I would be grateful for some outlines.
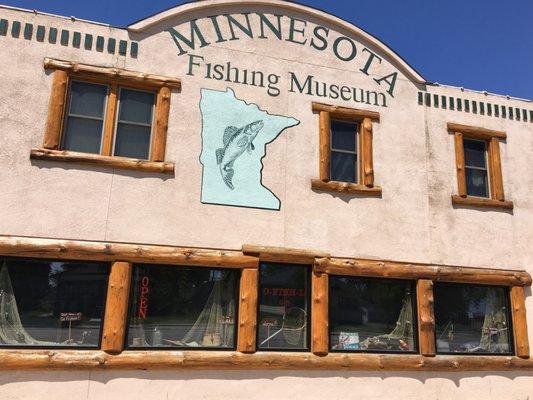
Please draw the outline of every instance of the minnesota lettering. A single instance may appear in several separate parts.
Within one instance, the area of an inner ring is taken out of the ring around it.
[[[318,51],[331,51],[339,61],[353,63],[361,73],[370,77],[374,84],[384,89],[388,96],[393,97],[398,73],[394,72],[377,78],[371,78],[372,68],[375,64],[382,64],[382,58],[366,47],[360,47],[350,38],[342,35],[334,38],[329,28],[320,25],[308,26],[308,22],[294,17],[279,15],[266,15],[262,13],[243,13],[228,15],[216,15],[201,19],[188,21],[188,28],[180,26],[180,31],[173,27],[167,30],[173,39],[178,49],[178,56],[186,55],[191,51],[208,46],[214,43],[239,40],[243,38],[258,39],[271,39],[290,42],[299,45],[308,46]],[[343,91],[339,85],[333,85],[333,92],[342,97],[346,97],[349,91],[354,93],[353,89]],[[304,87],[301,92],[310,92],[306,86],[309,78],[305,77],[302,84],[297,87]],[[190,54],[189,70],[191,76],[191,65],[197,65]],[[311,76],[310,86],[316,85]],[[293,77],[293,90],[296,84]]]

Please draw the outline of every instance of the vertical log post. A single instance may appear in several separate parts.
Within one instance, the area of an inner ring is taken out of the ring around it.
[[[118,84],[112,84],[109,89],[109,93],[107,101],[107,107],[105,117],[104,134],[102,142],[102,147],[101,154],[107,156],[111,156],[112,154],[113,140],[115,128],[115,120],[117,112],[118,88]]]
[[[167,135],[170,106],[171,91],[169,87],[164,86],[159,89],[157,96],[156,104],[155,127],[152,142],[151,156],[150,157],[151,161],[165,161],[165,156]]]
[[[65,107],[68,81],[68,76],[67,72],[60,70],[53,71],[53,79],[48,111],[48,115],[44,134],[43,147],[47,149],[59,149],[61,136],[61,131]]]
[[[256,351],[256,339],[257,313],[259,270],[258,268],[243,268],[241,275],[240,283],[239,310],[239,320],[238,331],[237,350],[244,353],[252,353]]]
[[[101,350],[111,353],[120,353],[124,347],[129,294],[130,292],[132,267],[131,263],[125,262],[114,262],[111,268],[111,272],[109,278],[103,330]]]
[[[373,150],[372,146],[373,136],[372,120],[369,118],[364,118],[361,127],[361,137],[362,147],[361,151],[362,167],[363,171],[362,176],[363,180],[362,184],[368,187],[374,187],[373,156]]]
[[[312,292],[311,319],[311,335],[312,339],[311,348],[312,352],[317,355],[326,355],[329,350],[329,326],[328,322],[329,284],[328,274],[320,272],[314,269],[312,273],[312,283],[311,288]]]
[[[330,114],[326,111],[320,111],[319,116],[319,149],[320,157],[319,174],[319,178],[324,181],[328,181],[330,178]]]
[[[455,146],[456,166],[457,172],[458,194],[461,197],[466,197],[467,195],[466,185],[465,162],[464,155],[463,134],[460,132],[455,132],[454,139],[455,137]]]
[[[489,148],[490,172],[489,170],[492,186],[493,192],[491,197],[496,200],[504,201],[504,194],[501,161],[499,143],[499,139],[495,137],[492,137],[489,143]]]
[[[419,341],[420,353],[425,356],[436,356],[435,339],[435,328],[434,307],[433,284],[432,280],[420,279],[417,282],[417,299],[419,334]]]
[[[527,326],[526,316],[525,299],[524,287],[520,286],[513,286],[510,290],[514,337],[514,344],[516,356],[523,358],[529,358],[529,346]]]

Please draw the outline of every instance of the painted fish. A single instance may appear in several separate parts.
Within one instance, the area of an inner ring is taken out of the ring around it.
[[[233,165],[235,160],[247,150],[250,154],[255,148],[252,142],[264,125],[263,120],[258,120],[239,128],[230,125],[225,129],[223,137],[223,147],[216,150],[216,157],[222,178],[226,185],[233,190],[234,188],[232,181],[234,173]]]

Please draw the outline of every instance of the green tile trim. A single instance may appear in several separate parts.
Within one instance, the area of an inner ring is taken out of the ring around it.
[[[472,112],[475,114],[479,113],[478,112],[477,103],[476,101],[472,101]]]
[[[492,104],[488,103],[487,104],[487,114],[488,116],[492,116]]]
[[[109,38],[108,40],[108,44],[107,49],[108,53],[114,54],[115,52],[116,44],[116,40],[112,38]]]
[[[464,104],[465,102],[465,112],[470,112],[470,101],[466,99],[465,98]]]
[[[462,111],[462,99],[458,98],[456,99],[457,107],[457,111]]]
[[[449,97],[449,108],[450,110],[454,110],[455,108],[454,99],[453,97]]]
[[[72,46],[76,48],[80,48],[81,42],[81,33],[79,32],[74,32],[73,35],[73,39]]]
[[[418,92],[418,103],[419,105],[423,105],[423,94],[422,92]]]
[[[120,40],[119,43],[119,54],[122,55],[126,55],[127,51],[127,41],[123,40]]]
[[[66,46],[68,46],[69,40],[69,31],[67,30],[62,30],[61,33],[60,41],[61,45]]]
[[[138,43],[136,42],[131,42],[130,47],[130,56],[133,58],[137,58],[138,54]]]
[[[527,122],[527,111],[528,110],[524,109],[522,111],[522,120],[525,122]]]
[[[509,119],[513,120],[514,118],[513,113],[513,109],[510,105],[508,108],[508,115]]]
[[[434,94],[433,97],[433,103],[434,107],[438,108],[439,104],[439,96],[436,94]]]
[[[426,93],[425,96],[425,105],[427,106],[431,106],[431,95],[430,93]]]
[[[57,39],[57,29],[52,27],[49,30],[49,40],[48,38],[49,43],[54,44],[56,43]]]
[[[96,49],[97,51],[102,52],[104,47],[104,41],[105,41],[103,36],[97,36],[96,43]]]
[[[529,113],[529,118],[530,122],[533,122],[533,110],[530,110]]]
[[[484,102],[480,102],[479,104],[480,114],[483,115],[485,114],[485,106]]]
[[[7,35],[8,27],[8,21],[5,19],[0,19],[0,35],[3,36]]]
[[[521,119],[520,110],[519,108],[515,108],[515,116],[517,121],[520,121]]]
[[[33,24],[27,23],[26,22],[24,29],[24,39],[28,40],[32,40],[31,39],[33,35]]]
[[[18,38],[20,36],[21,24],[19,21],[13,21],[12,26],[11,33],[12,37]]]
[[[494,113],[495,117],[498,117],[499,119],[500,114],[499,109],[499,105],[496,105],[495,103],[494,108]]]
[[[441,101],[442,107],[443,109],[447,109],[447,97],[443,95],[441,97]]]
[[[501,106],[501,112],[502,118],[506,118],[507,117],[506,114],[507,108],[505,106]]]
[[[40,25],[37,27],[36,36],[37,41],[42,42],[44,41],[45,35],[45,27],[41,25]]]
[[[92,50],[93,38],[94,37],[90,34],[85,34],[84,48],[87,50]]]

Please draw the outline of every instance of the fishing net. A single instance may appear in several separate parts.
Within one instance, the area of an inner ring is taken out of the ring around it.
[[[307,321],[307,317],[306,313],[302,308],[294,307],[287,310],[283,318],[282,333],[285,340],[288,343],[295,346],[301,342],[303,334]]]
[[[407,292],[404,297],[402,303],[402,307],[395,325],[394,329],[388,334],[379,335],[368,338],[361,342],[361,346],[362,350],[369,349],[408,350],[412,350],[414,348],[413,337],[413,312],[412,301],[410,292]]]
[[[10,345],[52,345],[57,343],[41,341],[34,339],[24,328],[21,321],[8,269],[5,260],[0,269],[0,343]]]

